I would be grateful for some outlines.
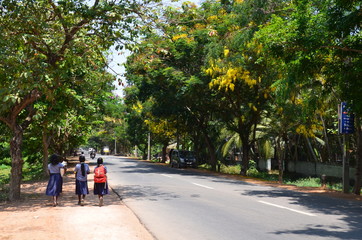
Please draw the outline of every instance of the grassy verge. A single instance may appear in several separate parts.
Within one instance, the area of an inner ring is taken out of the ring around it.
[[[0,165],[0,184],[5,184],[9,182],[10,176],[10,166],[5,165],[1,164],[3,165]]]
[[[9,189],[10,176],[11,168],[10,166],[2,164],[1,166],[0,164],[0,201],[2,201],[6,200],[8,195]],[[31,164],[25,163],[23,167],[23,182],[25,182],[43,179],[42,168],[41,164]]]
[[[320,178],[314,177],[300,177],[293,175],[285,175],[283,179],[283,184],[294,185],[300,187],[321,187],[322,183]],[[259,172],[256,168],[252,167],[247,171],[247,176],[268,181],[278,181],[278,171],[266,172]],[[241,166],[237,165],[228,166],[221,164],[219,173],[234,175],[240,174]],[[326,188],[337,191],[342,191],[342,182],[326,182]],[[209,170],[211,171],[211,166],[207,164],[199,165],[199,168]]]
[[[316,177],[308,177],[306,178],[300,178],[293,181],[291,180],[285,180],[284,182],[285,184],[289,184],[301,187],[321,187],[322,185],[321,179]],[[327,182],[326,184],[326,188],[332,190],[338,191],[342,191],[343,189],[342,183],[340,182]]]
[[[0,201],[2,201],[6,200],[7,196],[9,191],[8,184],[10,181],[10,170],[11,170],[10,166],[5,165],[1,164],[3,165],[0,165]]]

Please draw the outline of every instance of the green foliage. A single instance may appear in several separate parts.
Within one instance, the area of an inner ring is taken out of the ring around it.
[[[208,32],[202,20],[202,12],[190,3],[184,3],[182,10],[168,8],[163,14],[165,21],[158,24],[161,31],[165,31],[165,35],[158,32],[150,32],[145,40],[139,44],[137,50],[128,59],[126,67],[127,73],[127,80],[131,86],[126,92],[126,102],[132,115],[132,125],[141,123],[140,130],[145,122],[152,133],[155,141],[163,145],[183,138],[191,138],[195,141],[193,148],[197,148],[196,143],[201,142],[205,135],[212,140],[211,144],[217,141],[217,135],[215,130],[218,126],[217,121],[210,121],[215,102],[211,100],[213,96],[207,86],[209,78],[204,75],[201,69],[204,63],[204,46],[208,41]],[[215,148],[209,145],[209,154],[215,155]],[[144,122],[140,121],[135,116],[144,118]],[[212,164],[215,168],[215,159]],[[171,23],[176,21],[176,25]]]
[[[343,186],[342,182],[338,183],[335,183],[327,184],[327,188],[335,191],[341,191],[339,192],[343,191]]]
[[[195,131],[206,129],[216,146],[219,158],[228,154],[232,145],[236,145],[235,134],[239,135],[239,143],[245,144],[244,152],[255,146],[253,153],[268,159],[276,154],[283,158],[281,162],[303,155],[315,160],[330,161],[340,154],[338,136],[331,131],[325,130],[335,128],[335,120],[336,106],[341,97],[360,102],[358,94],[355,90],[360,86],[359,76],[361,67],[358,62],[360,53],[359,1],[353,1],[348,4],[326,0],[321,1],[310,0],[306,1],[235,1],[231,3],[211,1],[204,3],[198,10],[190,3],[185,3],[181,9],[168,8],[157,23],[158,31],[149,32],[128,60],[126,71],[130,87],[126,97],[126,103],[135,106],[138,101],[152,105],[142,113],[151,112],[137,116],[154,124],[154,117],[171,122],[177,120],[178,132],[191,136],[196,147],[200,140],[192,133],[202,118],[204,126]],[[244,170],[248,169],[249,154],[243,154]],[[342,75],[352,74],[349,81],[342,81]],[[226,127],[230,131],[227,136],[219,133]],[[200,144],[200,152],[205,152],[205,145]],[[229,140],[225,145],[221,137]],[[356,103],[353,108],[358,109],[360,104]],[[303,139],[309,139],[305,145]],[[272,151],[278,145],[277,152]]]
[[[10,170],[11,170],[10,166],[2,164],[0,166],[0,186],[4,184],[9,183],[10,177]]]
[[[36,180],[42,179],[44,177],[42,167],[42,165],[40,161],[33,163],[27,162],[24,164],[23,171],[23,181],[27,181]]]
[[[241,167],[240,165],[228,165],[230,166],[222,164],[220,168],[220,172],[223,173],[227,174],[236,175],[240,173]]]
[[[11,160],[9,152],[10,150],[10,144],[7,142],[3,142],[1,143],[0,144],[0,164],[4,164],[10,166],[11,164]]]
[[[220,173],[228,174],[233,175],[238,175],[240,173],[241,167],[240,165],[230,165],[220,164]],[[200,169],[212,170],[211,165],[209,164],[202,164],[197,167]]]
[[[22,168],[21,152],[24,131],[30,129],[35,136],[31,137],[35,142],[42,139],[44,154],[48,154],[47,148],[51,144],[51,150],[64,155],[67,150],[86,141],[91,127],[89,123],[93,121],[94,114],[99,108],[103,96],[111,92],[114,79],[106,70],[107,66],[106,54],[109,48],[117,42],[127,45],[140,31],[136,27],[138,14],[145,14],[148,10],[145,6],[153,1],[148,1],[141,4],[130,1],[99,1],[87,2],[75,0],[55,1],[29,1],[25,0],[15,1],[1,1],[0,12],[0,30],[2,34],[0,41],[0,111],[0,121],[9,128],[9,136],[14,135],[10,151],[13,162],[12,167],[16,168],[12,177],[10,200],[20,198],[20,190],[21,176],[14,174]],[[30,147],[25,150],[29,162],[35,163],[38,158],[32,156]],[[37,144],[32,147],[41,145]]]
[[[321,179],[314,177],[306,177],[295,178],[291,179],[291,178],[287,176],[284,181],[283,184],[294,185],[300,187],[321,187]],[[252,166],[248,169],[247,174],[248,176],[262,180],[275,182],[278,181],[278,174],[271,173],[265,172],[260,172],[256,170],[255,166]],[[220,168],[220,173],[234,175],[240,174],[241,165],[226,165],[222,164]],[[327,188],[332,190],[341,191],[342,189],[342,183],[327,183]],[[197,167],[201,169],[211,170],[210,165],[206,164],[204,164]]]
[[[252,177],[268,181],[274,181],[274,182],[278,181],[278,174],[270,173],[262,171],[260,172],[258,172],[254,171],[256,172],[251,172],[249,176]]]
[[[8,191],[9,191],[8,186],[9,181],[10,183],[10,175],[11,167],[8,165],[0,164],[0,201],[3,201],[7,199]]]
[[[41,157],[42,159],[42,154],[38,152],[32,155],[27,155],[24,159],[25,163],[23,167],[23,180],[26,181],[40,179],[43,177],[42,166]],[[10,180],[10,175],[11,167],[9,163],[11,163],[11,159],[9,158],[7,159],[3,159],[2,162],[3,162],[0,166],[0,189],[3,184],[8,184]]]
[[[34,121],[27,130],[24,151],[27,164],[40,162],[39,148],[44,132],[51,140],[50,151],[60,151],[88,142],[95,146],[111,145],[115,139],[129,152],[136,144],[145,154],[147,143],[147,136],[150,131],[155,145],[162,146],[175,141],[196,150],[203,157],[202,162],[210,163],[215,170],[216,164],[235,147],[244,149],[243,170],[248,170],[247,175],[256,176],[264,174],[247,165],[252,155],[269,158],[275,154],[273,148],[282,161],[292,160],[302,156],[317,161],[330,162],[339,158],[341,148],[336,130],[336,105],[343,99],[351,103],[358,118],[362,112],[361,85],[361,1],[300,0],[292,1],[241,1],[227,2],[208,1],[198,7],[191,3],[183,3],[182,8],[144,8],[131,2],[100,2],[96,7],[82,1],[63,1],[55,3],[43,1],[6,1],[0,16],[0,30],[2,34],[0,41],[0,119],[4,122],[12,109],[18,109],[18,124],[24,124],[30,116]],[[116,48],[126,47],[133,50],[126,64],[126,79],[128,83],[124,99],[110,97],[111,85],[115,78],[106,72],[106,51],[118,40],[124,44]],[[153,13],[153,17],[143,15],[149,26],[138,24],[134,12]],[[7,164],[9,144],[4,144],[0,155],[1,163]],[[5,126],[0,142],[9,142],[11,133]],[[142,30],[142,37],[132,45],[129,40]],[[28,107],[19,109],[29,97],[32,101]],[[352,148],[356,148],[356,141],[352,139]],[[33,116],[32,108],[37,111]]]
[[[235,133],[234,135],[230,137],[222,147],[221,152],[222,150],[222,156],[225,157],[230,154],[231,150],[236,149],[234,148],[240,149],[242,144],[239,134]]]
[[[293,181],[289,180],[287,180],[283,183],[288,184],[294,185],[300,187],[319,187],[321,186],[321,182],[320,178],[315,178],[309,177],[307,178],[301,178]]]
[[[248,177],[249,176],[254,176],[259,174],[259,171],[257,169],[256,162],[252,160],[253,161],[250,161],[249,169],[246,172]]]

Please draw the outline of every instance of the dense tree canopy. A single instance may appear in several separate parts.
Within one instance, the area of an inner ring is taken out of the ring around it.
[[[214,171],[229,155],[233,160],[242,160],[241,174],[247,175],[251,162],[263,158],[272,157],[278,160],[280,181],[289,162],[299,160],[339,164],[343,150],[337,128],[337,104],[346,100],[355,113],[355,134],[347,136],[351,141],[351,166],[357,167],[354,193],[360,194],[362,172],[361,77],[362,66],[361,1],[331,0],[246,0],[224,1],[206,0],[198,6],[190,2],[180,3],[177,7],[150,5],[159,1],[93,1],[71,0],[60,1],[4,0],[0,6],[0,99],[2,103],[0,107],[1,135],[2,146],[10,151],[12,168],[9,199],[19,199],[24,152],[31,160],[30,147],[22,147],[34,141],[33,147],[43,148],[43,167],[45,172],[48,152],[56,152],[66,155],[73,147],[88,141],[98,148],[108,144],[116,152],[129,153],[136,147],[145,157],[148,135],[152,136],[155,152],[162,150],[165,162],[167,145],[176,143],[176,147],[197,151],[200,163],[208,163]],[[125,77],[127,86],[122,97],[115,97],[111,92],[115,77],[107,72],[107,52],[116,44],[117,51],[126,48],[132,52],[127,60]]]
[[[51,119],[56,128],[61,129],[62,136],[69,135],[69,128],[73,119],[78,124],[85,120],[86,110],[95,105],[97,99],[96,94],[102,95],[102,91],[109,90],[112,80],[105,71],[107,64],[105,56],[109,48],[117,42],[124,45],[135,36],[138,30],[135,26],[138,14],[142,14],[142,6],[148,2],[141,3],[125,1],[102,1],[96,0],[92,2],[74,0],[60,1],[35,1],[29,0],[19,1],[7,0],[2,2],[0,9],[1,50],[0,55],[0,98],[2,102],[0,110],[0,120],[8,126],[12,133],[12,137],[10,150],[12,161],[12,168],[10,188],[10,199],[18,199],[20,195],[20,185],[22,173],[22,145],[24,130],[28,128],[35,116],[40,113],[44,116],[53,109],[60,109],[64,115],[57,115]],[[44,119],[42,125],[45,129],[49,130],[51,116],[48,115],[48,120]],[[77,110],[68,109],[72,104],[85,107]],[[44,101],[44,105],[34,103],[40,99]]]
[[[242,175],[247,173],[250,159],[257,161],[258,156],[267,156],[262,152],[267,142],[275,147],[282,177],[284,162],[303,158],[311,161],[334,162],[341,158],[342,148],[337,130],[337,104],[343,100],[352,103],[359,120],[360,114],[359,90],[360,86],[361,26],[360,1],[310,0],[284,1],[249,1],[204,1],[199,7],[187,2],[178,8],[165,8],[160,18],[156,21],[158,28],[144,37],[127,62],[127,80],[132,89],[132,95],[126,94],[126,98],[131,98],[142,103],[148,102],[153,106],[146,109],[153,114],[143,116],[146,122],[150,122],[154,116],[163,117],[164,121],[178,119],[178,124],[184,126],[190,138],[194,132],[201,133],[207,129],[205,136],[219,136],[219,138],[210,138],[216,152],[220,149],[225,137],[223,129],[228,129],[232,135],[226,136],[226,140],[235,141],[233,132],[238,134],[241,141],[243,161]],[[214,167],[217,161],[212,158],[211,149],[208,156],[209,162]],[[199,140],[193,138],[193,149],[198,149]],[[355,139],[351,143],[358,153],[360,148]],[[201,118],[204,124],[195,129]],[[357,155],[357,169],[360,164],[360,159]],[[218,161],[222,161],[221,156],[216,154]],[[361,127],[357,122],[357,129]],[[228,142],[225,146],[232,146]],[[356,182],[362,181],[356,178]]]

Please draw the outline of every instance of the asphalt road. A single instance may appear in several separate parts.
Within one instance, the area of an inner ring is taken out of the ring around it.
[[[112,156],[105,156],[104,160],[109,172],[109,181],[111,185],[122,198],[124,202],[140,219],[155,237],[159,240],[194,240],[207,240],[276,239],[280,240],[305,239],[329,239],[362,239],[362,207],[359,202],[355,202],[296,192],[234,180],[202,174],[180,169],[174,169],[150,163]]]

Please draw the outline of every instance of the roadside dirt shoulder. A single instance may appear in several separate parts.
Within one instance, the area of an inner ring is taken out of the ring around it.
[[[271,181],[267,181],[259,179],[249,177],[245,177],[240,175],[231,175],[213,172],[201,169],[190,169],[190,171],[196,171],[227,178],[243,181],[251,183],[270,186],[289,190],[294,191],[308,193],[312,194],[323,195],[335,198],[343,199],[347,200],[358,201],[362,202],[362,196],[353,194],[347,194],[340,192],[328,189],[321,187],[300,187],[292,185],[282,184],[277,183],[279,182]]]
[[[0,239],[5,240],[46,240],[50,239],[54,240],[97,239],[117,240],[121,239],[134,240],[154,240],[152,236],[128,207],[124,205],[117,195],[110,190],[110,194],[105,196],[103,208],[98,206],[98,197],[93,194],[93,174],[88,175],[88,185],[90,193],[86,198],[85,205],[80,207],[77,203],[78,199],[75,193],[75,185],[74,174],[69,173],[73,170],[73,166],[69,166],[68,173],[64,178],[63,192],[60,197],[60,206],[53,207],[49,197],[45,195],[46,181],[23,184],[22,189],[22,200],[14,203],[0,203]]]

